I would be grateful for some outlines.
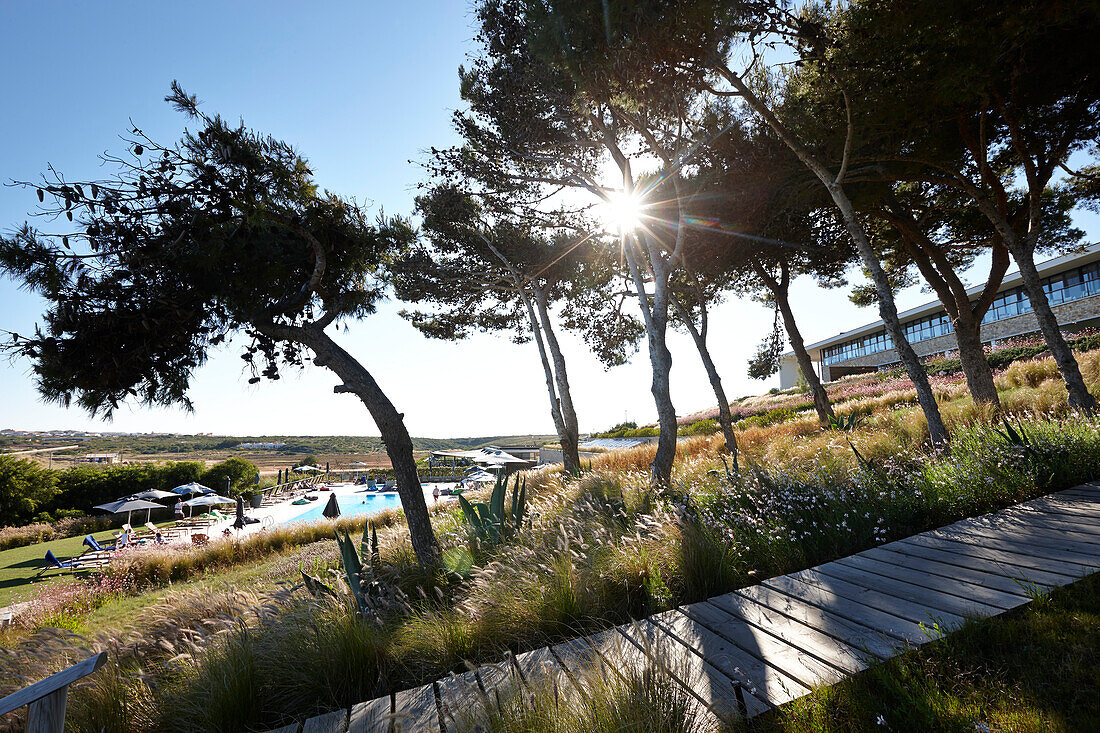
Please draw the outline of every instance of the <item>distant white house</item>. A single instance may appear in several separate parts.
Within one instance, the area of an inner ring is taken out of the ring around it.
[[[78,457],[78,462],[104,464],[116,464],[121,462],[121,453],[88,454]]]

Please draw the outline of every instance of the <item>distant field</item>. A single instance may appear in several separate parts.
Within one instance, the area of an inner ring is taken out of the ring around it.
[[[90,453],[107,453],[120,452],[126,462],[203,461],[208,466],[234,456],[244,458],[259,466],[263,476],[275,475],[279,470],[294,466],[305,456],[313,455],[321,465],[329,463],[332,469],[347,468],[354,462],[366,463],[361,469],[388,468],[390,464],[380,438],[369,436],[204,436],[137,435],[130,436],[79,438],[68,442],[80,444],[78,449],[28,455],[44,465],[63,468],[73,464],[79,456]],[[419,459],[433,450],[470,449],[491,445],[502,447],[513,446],[541,445],[558,439],[555,435],[521,435],[439,439],[429,438],[413,438],[415,456]],[[0,452],[5,452],[48,447],[58,442],[4,435],[0,440]],[[240,443],[286,443],[284,447],[272,450],[234,448]]]

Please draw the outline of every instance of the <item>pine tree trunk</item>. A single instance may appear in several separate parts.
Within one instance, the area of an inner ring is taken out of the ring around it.
[[[403,416],[382,391],[373,377],[360,363],[319,329],[301,328],[299,341],[316,353],[315,364],[326,367],[339,376],[344,383],[334,388],[334,392],[355,394],[368,409],[378,428],[395,474],[398,492],[409,529],[412,546],[421,567],[431,567],[437,562],[440,550],[431,523],[415,463],[412,440],[403,421]]]
[[[772,111],[745,83],[743,79],[722,64],[715,68],[775,132],[799,159],[825,186],[838,210],[876,289],[879,303],[879,313],[896,351],[916,389],[918,402],[927,420],[930,438],[934,445],[946,445],[948,435],[926,372],[906,336],[899,320],[893,292],[888,279],[852,204],[841,184],[841,175],[835,176],[803,145],[791,133]]]
[[[563,468],[566,475],[576,475],[580,468],[577,433],[569,430],[562,413],[562,403],[558,395],[554,371],[549,360],[543,335],[544,325],[538,317],[528,295],[521,290],[521,296],[527,309],[529,322],[539,353],[550,403],[552,419],[562,447],[563,459]]]
[[[1096,408],[1096,402],[1085,384],[1077,362],[1061,331],[1042,286],[1042,282],[1034,262],[1034,251],[1013,238],[1007,242],[1016,261],[1035,316],[1066,385],[1068,393],[1068,403],[1073,409],[1091,414]]]
[[[553,371],[559,403],[559,409],[563,423],[563,429],[560,436],[563,450],[564,469],[567,475],[579,475],[581,470],[578,447],[579,441],[579,425],[571,394],[565,360],[552,323],[545,290],[539,287],[535,292],[539,312],[546,341],[553,363]]]
[[[728,400],[707,345],[706,338],[695,324],[690,314],[677,297],[673,296],[672,302],[678,313],[680,319],[688,330],[696,346],[716,398],[719,412],[719,422],[725,441],[725,451],[731,455],[735,471],[739,471],[738,462],[738,447]]]
[[[991,368],[985,355],[980,333],[981,321],[973,316],[969,302],[962,304],[958,304],[960,316],[952,322],[959,351],[960,362],[972,397],[977,402],[999,407],[1000,403]]]
[[[815,410],[822,425],[829,425],[829,419],[835,417],[827,392],[813,367],[812,361],[805,347],[804,341],[798,328],[786,292],[773,292],[783,320],[785,329],[800,370],[806,380],[812,394]]]
[[[658,416],[659,434],[656,454],[651,465],[651,481],[655,486],[666,488],[671,484],[671,472],[675,457],[677,430],[675,410],[670,396],[670,375],[672,358],[666,344],[668,303],[667,298],[667,277],[663,279],[659,273],[654,273],[655,291],[651,305],[634,250],[634,242],[623,236],[623,248],[635,286],[647,333],[647,341],[652,373],[651,390]],[[658,261],[650,263],[655,270],[660,267],[659,254]],[[650,251],[650,257],[658,253]]]

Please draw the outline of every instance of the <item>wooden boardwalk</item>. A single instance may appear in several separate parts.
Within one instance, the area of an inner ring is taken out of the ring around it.
[[[594,664],[615,675],[642,669],[655,657],[708,715],[725,719],[742,711],[751,717],[951,631],[967,618],[993,616],[1028,602],[1036,590],[1047,591],[1100,570],[1100,483],[1085,485],[868,550],[854,555],[599,633],[526,653],[500,663],[366,702],[280,729],[279,733],[394,733],[401,731],[457,732],[469,716],[515,686],[555,686],[563,695],[584,694],[583,681],[571,671]]]

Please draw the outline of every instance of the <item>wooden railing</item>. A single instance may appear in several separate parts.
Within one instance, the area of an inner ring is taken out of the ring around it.
[[[24,706],[29,706],[26,729],[27,733],[62,733],[64,728],[68,688],[73,683],[95,672],[105,663],[107,656],[105,651],[97,655],[0,699],[0,716],[5,715]]]

